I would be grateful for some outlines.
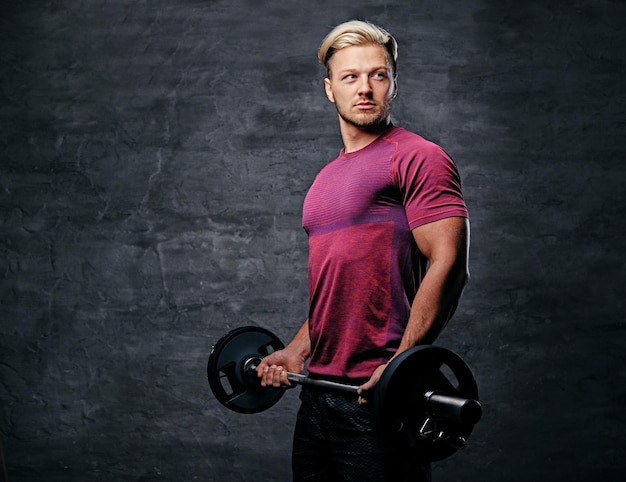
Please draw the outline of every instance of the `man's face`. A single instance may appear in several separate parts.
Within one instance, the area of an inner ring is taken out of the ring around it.
[[[330,78],[325,78],[325,89],[329,100],[335,104],[341,120],[358,128],[372,128],[388,122],[395,88],[392,72],[384,46],[376,44],[360,46],[351,46],[339,50],[331,57],[329,65],[330,71]]]

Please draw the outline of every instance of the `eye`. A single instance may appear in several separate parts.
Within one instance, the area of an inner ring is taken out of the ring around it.
[[[386,72],[381,71],[373,73],[373,77],[376,79],[380,79],[380,80],[388,78]]]

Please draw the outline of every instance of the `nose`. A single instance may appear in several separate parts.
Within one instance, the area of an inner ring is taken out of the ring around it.
[[[370,96],[372,93],[371,78],[367,75],[365,75],[361,77],[358,91],[359,95],[366,96]]]

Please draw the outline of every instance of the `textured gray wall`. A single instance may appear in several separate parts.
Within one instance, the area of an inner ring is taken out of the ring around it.
[[[297,392],[288,392],[274,408],[254,416],[237,415],[221,407],[208,392],[205,369],[211,344],[232,327],[255,324],[272,329],[287,342],[306,315],[306,238],[300,226],[301,202],[314,175],[341,147],[334,110],[324,97],[315,49],[330,27],[350,18],[366,18],[386,26],[400,41],[400,93],[394,109],[396,122],[443,145],[458,162],[472,218],[472,277],[456,317],[438,342],[462,354],[478,377],[485,413],[466,450],[435,466],[436,481],[620,481],[626,469],[624,441],[626,399],[624,293],[626,143],[624,139],[626,96],[624,92],[626,3],[619,1],[318,1],[168,1],[76,0],[44,2],[5,0],[0,7],[0,430],[9,476],[12,481],[289,481],[290,440],[297,403]]]

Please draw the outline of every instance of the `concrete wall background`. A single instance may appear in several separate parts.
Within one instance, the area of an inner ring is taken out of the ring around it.
[[[400,93],[394,108],[396,122],[443,145],[458,162],[472,218],[472,278],[455,319],[438,342],[462,354],[478,378],[485,413],[466,450],[434,467],[437,481],[620,480],[626,471],[623,431],[626,426],[624,283],[626,144],[624,137],[626,97],[623,86],[626,4],[619,1],[324,1],[74,1],[4,1],[0,7],[0,431],[10,481],[190,481],[289,481],[290,441],[298,395],[290,391],[273,409],[253,416],[238,415],[221,407],[207,390],[206,361],[212,343],[233,327],[253,324],[270,328],[286,342],[306,316],[306,238],[300,227],[301,202],[314,175],[341,147],[334,110],[324,97],[316,49],[329,28],[349,18],[366,18],[387,27],[400,41]]]

